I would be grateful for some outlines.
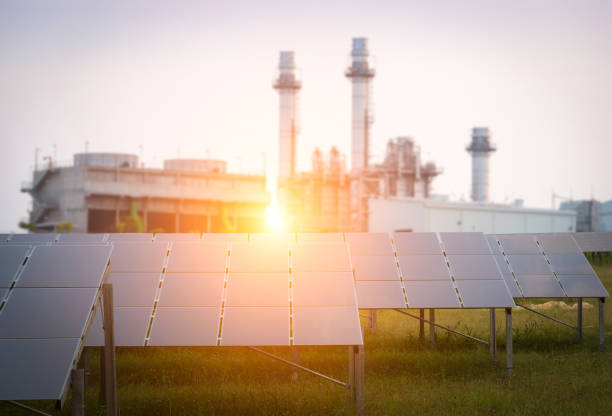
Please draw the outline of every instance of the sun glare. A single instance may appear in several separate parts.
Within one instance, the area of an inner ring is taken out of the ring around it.
[[[269,231],[274,232],[280,232],[283,230],[284,224],[282,216],[279,211],[275,204],[271,204],[266,210],[267,222],[267,227]]]

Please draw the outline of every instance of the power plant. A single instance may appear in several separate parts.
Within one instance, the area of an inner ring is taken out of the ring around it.
[[[376,73],[371,61],[368,38],[352,38],[351,62],[344,74],[352,84],[350,161],[334,146],[329,151],[314,149],[311,170],[304,172],[297,171],[299,122],[298,99],[302,84],[296,72],[295,51],[281,51],[273,87],[279,94],[277,206],[287,232],[399,231],[478,231],[496,233],[521,232],[570,232],[576,230],[576,212],[525,208],[520,204],[489,204],[489,155],[497,149],[491,142],[488,127],[473,127],[471,143],[465,148],[472,155],[472,174],[471,197],[474,203],[454,202],[432,194],[432,181],[443,172],[433,161],[422,162],[420,145],[410,136],[388,138],[383,161],[371,161],[371,128],[373,121],[372,82]],[[29,214],[29,225],[39,231],[51,231],[63,222],[71,222],[76,232],[115,232],[133,216],[145,231],[186,232],[255,232],[265,230],[266,206],[271,203],[264,175],[229,174],[226,161],[203,159],[172,159],[164,161],[164,169],[145,168],[135,155],[82,153],[75,155],[73,167],[48,166],[34,171],[32,180],[21,188],[32,196],[32,208]]]

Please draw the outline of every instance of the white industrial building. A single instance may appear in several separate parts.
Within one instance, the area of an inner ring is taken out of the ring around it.
[[[369,224],[368,231],[373,232],[390,232],[400,230],[418,232],[468,232],[475,231],[487,233],[537,233],[576,232],[576,212],[533,208],[528,208],[512,205],[485,203],[452,202],[429,199],[403,198],[390,198],[388,199],[369,199]]]

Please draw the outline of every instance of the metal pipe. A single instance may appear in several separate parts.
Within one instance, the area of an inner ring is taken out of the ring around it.
[[[430,325],[429,329],[430,339],[430,348],[434,348],[436,344],[435,327],[436,326],[435,321],[435,309],[430,309],[429,311]]]
[[[604,314],[605,298],[599,298],[598,302],[599,316],[599,340],[600,348],[603,349],[605,348],[605,329]]]
[[[267,352],[258,348],[254,347],[248,347],[248,348],[264,355],[270,358],[277,360],[286,364],[290,366],[294,367],[311,374],[315,375],[332,382],[336,384],[340,385],[346,388],[350,387],[348,383],[345,383],[323,374],[313,370],[307,368],[300,365],[284,359]]]
[[[490,312],[490,339],[489,343],[491,356],[494,362],[497,358],[496,332],[496,326],[495,309],[491,307]]]
[[[430,321],[431,320],[422,319],[423,321],[431,325],[430,328],[430,332],[433,326],[438,327],[447,331],[473,340],[484,344],[489,346],[489,342],[486,341],[455,330],[450,328]],[[421,318],[417,316],[401,310],[396,309],[394,310],[398,312],[414,318],[420,320]]]
[[[577,304],[577,335],[580,342],[583,338],[583,298],[579,296]]]
[[[6,403],[13,405],[13,406],[21,408],[30,412],[34,414],[45,416],[51,416],[51,414],[47,413],[44,412],[28,406],[24,404],[20,403],[16,401],[6,401]]]
[[[505,308],[506,322],[506,364],[507,372],[508,376],[512,376],[513,370],[513,350],[512,327],[512,308]]]
[[[540,312],[520,304],[516,304],[516,305],[532,312],[546,318],[554,321],[558,323],[573,329],[577,329],[577,327],[562,321],[553,317]]]

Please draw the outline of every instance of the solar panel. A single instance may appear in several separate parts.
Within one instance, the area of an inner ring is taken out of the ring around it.
[[[274,345],[279,346],[290,345],[290,330],[289,307],[226,307],[224,311],[220,345],[241,346],[259,346]]]
[[[612,251],[612,232],[580,232],[571,234],[583,253],[584,252],[607,252]]]
[[[33,251],[16,285],[18,287],[98,287],[100,283],[100,277],[104,272],[109,260],[110,246],[79,246],[58,245],[54,246],[36,246]]]
[[[293,310],[293,325],[294,345],[360,345],[363,343],[357,307],[351,306],[346,306],[344,307],[295,307]]]
[[[6,242],[11,238],[13,234],[0,233],[0,243],[5,242]]]
[[[552,277],[552,273],[546,259],[540,254],[536,255],[508,255],[508,259],[515,273],[518,274],[547,275]]]
[[[445,259],[442,255],[437,256],[431,255],[411,255],[403,256],[399,255],[398,259],[403,280],[450,280],[451,278]]]
[[[553,268],[557,274],[574,274],[591,275],[594,273],[589,263],[586,259],[583,254],[549,254],[548,257]]]
[[[393,255],[394,253],[388,233],[346,233],[345,238],[349,245],[350,252],[352,256],[363,255],[373,256],[378,255]]]
[[[68,382],[73,361],[79,348],[80,338],[55,338],[53,339],[0,339],[0,392],[0,400],[33,400],[58,399],[62,396],[64,389]]]
[[[569,297],[608,297],[609,295],[607,291],[598,278],[594,275],[589,276],[581,275],[577,276],[569,275],[560,275],[559,279]]]
[[[229,279],[227,291],[226,307],[268,307],[289,306],[289,277],[288,273],[281,273],[277,274],[269,273],[263,274],[232,274]]]
[[[275,242],[270,244],[263,242],[252,242],[245,244],[232,244],[230,258],[230,272],[245,273],[257,273],[261,272],[278,273],[289,272],[289,248],[287,244]]]
[[[462,298],[464,308],[489,308],[511,307],[515,306],[504,280],[500,279],[496,280],[457,280],[456,283]]]
[[[183,242],[187,241],[192,242],[197,242],[201,240],[201,237],[199,233],[159,233],[155,235],[155,240],[153,241],[160,242],[179,242],[179,241]]]
[[[348,272],[295,272],[293,277],[294,307],[311,306],[343,306],[356,305],[354,283],[352,273]]]
[[[360,281],[371,281],[375,280],[392,281],[392,280],[399,281],[399,273],[396,263],[396,259],[393,255],[385,256],[351,256],[352,263],[355,274],[355,280]]]
[[[541,254],[542,251],[537,244],[532,235],[498,235],[497,237],[500,243],[503,250],[506,254]]]
[[[115,307],[113,312],[114,316],[114,333],[116,346],[144,346],[144,341],[148,330],[151,317],[153,310],[153,306],[149,307]],[[104,334],[102,324],[101,309],[98,308],[86,342],[86,346],[104,346]]]
[[[153,346],[213,346],[217,345],[217,338],[219,329],[220,311],[220,307],[173,307],[171,308],[163,307],[158,309],[152,325],[150,339],[148,345]]]
[[[505,281],[508,288],[512,297],[515,298],[519,297],[523,297],[523,295],[520,291],[515,280],[513,275],[511,274],[503,274],[504,281]]]
[[[114,307],[139,307],[152,306],[160,281],[160,273],[111,273],[107,281],[113,285],[114,297]]]
[[[135,243],[126,243],[114,244],[113,253],[111,259],[111,272],[161,272],[167,251],[168,243]]]
[[[245,233],[204,233],[201,237],[202,240],[208,242],[220,242],[245,243],[249,242],[249,235]]]
[[[79,234],[67,233],[69,234],[62,233],[64,234],[59,234],[57,244],[95,244],[104,243],[106,240],[106,234]]]
[[[112,246],[90,246],[84,251],[74,246],[40,246],[33,250],[21,276],[17,279],[17,287],[10,290],[0,317],[0,400],[49,399],[61,399],[67,385],[69,375],[82,346],[81,340],[92,317],[92,310],[99,296],[100,287],[106,274],[107,267],[98,267],[101,259],[108,263]],[[83,254],[90,262],[90,268],[82,267]],[[82,280],[75,283],[74,274],[79,274]]]
[[[399,280],[396,281],[358,281],[355,283],[359,308],[365,309],[396,308],[407,308],[404,297],[403,289]]]
[[[553,277],[549,277],[538,275],[517,275],[517,280],[523,292],[524,296],[528,298],[541,297],[557,298],[566,297],[558,281]]]
[[[342,233],[297,233],[297,242],[314,242],[318,243],[325,242],[344,242],[344,237]]]
[[[404,286],[406,290],[406,296],[408,300],[408,306],[411,308],[462,308],[455,290],[450,279],[446,281],[439,280],[437,281],[404,281]]]
[[[249,236],[249,242],[255,242],[271,244],[284,244],[296,242],[296,233],[250,233]]]
[[[537,241],[539,242],[544,251],[548,254],[572,254],[570,253],[580,254],[582,253],[580,249],[571,236],[567,234],[563,235],[548,234],[546,235],[540,235],[536,236]]]
[[[11,243],[23,243],[30,244],[53,243],[57,238],[59,234],[45,233],[40,233],[36,234],[14,234],[9,241]]]
[[[200,274],[195,273],[191,274],[166,274],[163,284],[158,307],[195,307],[220,306],[222,301],[222,297],[225,275],[218,273]]]
[[[479,232],[444,232],[439,235],[447,255],[459,254],[464,255],[476,255],[480,254],[485,255],[491,254],[491,250],[483,234]]]
[[[86,319],[93,307],[98,288],[17,288],[12,290],[8,300],[0,315],[0,338],[80,338],[85,329]]]
[[[292,254],[292,270],[297,272],[316,271],[331,271],[333,272],[352,271],[349,254],[345,243],[297,243],[293,245]]]
[[[440,244],[435,233],[423,233],[401,232],[393,233],[393,236],[397,250],[398,255],[409,255],[418,254],[433,255],[442,254]]]
[[[153,233],[112,233],[108,234],[107,241],[112,242],[153,242]]]
[[[18,271],[25,261],[29,248],[28,246],[17,246],[8,245],[4,246],[0,246],[0,265],[3,265],[0,268],[0,287],[10,287],[12,283],[15,279]]]
[[[448,258],[453,275],[457,280],[474,279],[500,279],[500,271],[492,255],[449,255]]]
[[[502,255],[503,251],[499,243],[498,242],[497,236],[493,235],[486,235],[487,242],[488,242],[492,252],[496,255]]]
[[[227,267],[228,243],[222,242],[213,243],[207,242],[201,243],[174,243],[169,257],[167,271],[171,273],[224,273]]]

